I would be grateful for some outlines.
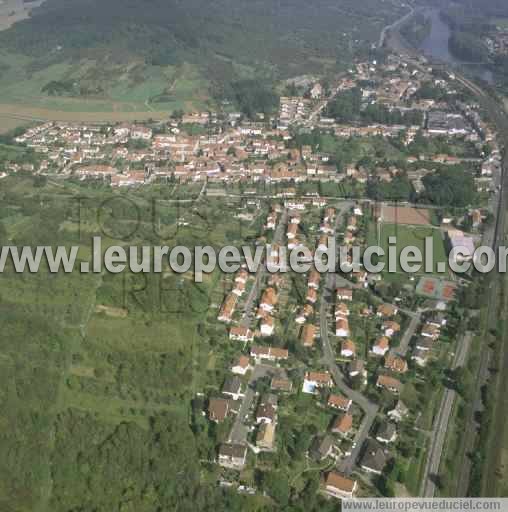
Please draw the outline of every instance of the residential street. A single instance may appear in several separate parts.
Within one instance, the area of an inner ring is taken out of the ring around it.
[[[256,396],[254,388],[257,380],[267,375],[275,369],[271,366],[262,364],[257,364],[254,369],[251,376],[239,411],[235,419],[228,441],[232,443],[243,444],[247,443],[248,426],[243,423],[248,414]],[[258,270],[255,278],[255,282],[246,301],[243,315],[240,324],[245,327],[249,327],[252,320],[252,316],[267,270],[266,261]],[[274,243],[281,243],[284,237],[288,214],[287,209],[284,209],[277,225],[274,235]]]
[[[407,352],[409,348],[409,344],[417,329],[420,323],[420,315],[416,315],[411,317],[410,323],[408,327],[402,336],[400,342],[399,347],[396,348],[395,352],[403,357],[406,356]]]
[[[236,418],[228,439],[228,442],[238,444],[245,444],[247,441],[247,437],[249,429],[248,425],[245,425],[244,420],[249,414],[250,409],[256,396],[255,389],[255,384],[257,380],[270,374],[270,372],[275,370],[274,367],[263,364],[257,364],[252,372],[241,406]]]
[[[266,260],[264,264],[260,265],[255,278],[255,282],[246,300],[244,311],[240,324],[245,327],[249,327],[252,320],[252,313],[259,295],[261,286],[262,286],[267,271]],[[273,243],[276,244],[281,244],[284,238],[286,225],[288,216],[288,211],[284,208],[278,223],[274,234]]]
[[[349,475],[353,470],[362,445],[367,437],[375,419],[379,408],[377,405],[370,401],[361,393],[350,388],[347,384],[341,371],[335,361],[335,352],[332,346],[329,338],[327,314],[334,296],[336,287],[336,274],[328,273],[326,279],[324,290],[322,294],[320,306],[320,329],[321,341],[323,348],[324,359],[333,378],[337,387],[340,389],[343,394],[352,400],[363,410],[365,415],[360,428],[355,436],[354,445],[350,456],[343,460],[340,465],[340,470]],[[348,206],[344,206],[336,213],[336,228],[341,218],[347,210]]]

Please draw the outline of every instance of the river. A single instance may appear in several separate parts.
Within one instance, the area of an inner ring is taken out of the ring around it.
[[[485,66],[473,64],[465,63],[454,57],[450,52],[448,46],[448,42],[451,32],[449,26],[441,19],[439,9],[429,9],[425,11],[425,15],[431,19],[432,23],[431,30],[429,34],[420,45],[420,50],[427,56],[453,66],[458,66],[467,70],[469,74],[472,74],[491,84],[494,82],[493,72]]]

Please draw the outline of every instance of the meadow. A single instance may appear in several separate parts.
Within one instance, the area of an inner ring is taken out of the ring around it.
[[[388,224],[371,222],[369,226],[368,235],[368,241],[369,245],[377,245],[383,249],[387,255],[390,245],[394,245],[396,248],[397,261],[396,270],[396,274],[402,274],[406,275],[400,267],[400,255],[403,248],[410,246],[416,247],[422,255],[423,260],[425,260],[425,238],[432,238],[433,248],[432,258],[433,258],[433,274],[437,273],[437,266],[439,262],[444,262],[448,270],[447,259],[442,232],[438,229],[431,227],[419,227],[407,226],[400,224]],[[396,237],[396,244],[390,244],[389,245],[389,237]],[[426,275],[423,267],[416,275]],[[387,262],[387,256],[379,258],[381,262]],[[390,276],[386,267],[383,275]]]
[[[74,61],[70,59],[49,65],[41,69],[37,65],[37,59],[18,54],[10,54],[2,52],[0,58],[0,91],[0,113],[15,115],[29,118],[60,119],[65,120],[79,117],[86,121],[90,120],[111,121],[131,119],[135,116],[140,118],[159,117],[175,110],[191,111],[205,109],[209,99],[208,82],[201,77],[195,66],[184,63],[180,66],[148,66],[141,61],[118,64],[105,64],[99,61],[88,60]],[[95,88],[99,87],[103,92],[95,94],[79,95],[49,95],[42,89],[53,81],[67,81],[71,80]],[[96,69],[103,64],[106,70],[100,72]]]

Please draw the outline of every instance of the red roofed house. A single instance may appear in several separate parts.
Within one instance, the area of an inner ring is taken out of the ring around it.
[[[394,306],[390,304],[385,303],[378,306],[377,311],[377,316],[380,317],[391,317],[395,315],[398,311],[398,309]]]
[[[209,419],[214,422],[219,423],[223,421],[226,417],[229,410],[229,400],[222,398],[212,398],[209,400],[208,411]]]
[[[260,331],[262,336],[270,336],[273,334],[274,330],[274,320],[272,316],[266,315],[261,321],[260,327]]]
[[[331,388],[333,385],[333,380],[329,372],[306,372],[304,379],[303,388],[303,392],[312,394],[316,393],[316,390],[322,388]]]
[[[336,336],[341,337],[348,337],[350,333],[349,329],[349,325],[347,319],[338,319],[336,323]]]
[[[352,301],[353,299],[353,292],[351,288],[337,288],[337,300]]]
[[[316,289],[312,288],[309,287],[307,291],[306,300],[312,304],[315,304],[317,301],[318,296],[317,293]]]
[[[288,359],[288,351],[289,350],[275,347],[255,346],[252,346],[250,353],[256,360],[266,360],[275,361],[281,359]]]
[[[350,413],[345,413],[335,419],[331,428],[332,433],[340,435],[344,437],[351,433],[353,425],[353,417]]]
[[[408,370],[408,366],[406,360],[393,354],[389,354],[385,360],[385,368],[397,373],[406,373]]]
[[[324,485],[324,492],[330,496],[336,498],[352,498],[356,492],[358,487],[357,482],[341,475],[335,471],[331,471],[325,478]]]
[[[229,294],[225,300],[221,308],[218,316],[218,320],[223,322],[230,323],[232,320],[232,315],[236,306],[237,300],[237,296],[233,294]]]
[[[397,322],[388,320],[383,323],[383,327],[385,336],[390,337],[394,335],[396,333],[400,331],[400,326]]]
[[[339,318],[345,319],[349,316],[350,312],[348,307],[347,306],[344,302],[340,302],[336,305],[335,310],[335,318],[336,320],[341,319]]]
[[[389,339],[385,336],[381,336],[381,337],[377,339],[373,347],[372,352],[377,355],[382,357],[383,356],[384,356],[389,349]]]
[[[238,359],[231,369],[232,373],[240,375],[245,375],[248,371],[250,368],[250,362],[249,357],[243,355],[238,358]]]
[[[242,326],[235,326],[230,328],[229,337],[232,340],[245,342],[249,342],[253,341],[254,337],[253,332],[249,328]]]
[[[268,287],[263,293],[260,303],[260,308],[265,311],[271,313],[273,310],[277,302],[277,296],[276,292],[274,288]]]
[[[315,325],[311,324],[305,324],[303,328],[302,329],[301,336],[301,340],[302,342],[304,347],[311,347],[314,345],[315,341],[316,329]]]
[[[386,375],[379,375],[376,384],[377,387],[386,389],[391,392],[397,394],[401,391],[402,387],[402,383],[398,380],[394,378],[390,377]]]
[[[340,353],[342,357],[350,358],[355,357],[356,353],[356,347],[353,341],[349,339],[347,339],[342,341],[341,348],[341,353]]]
[[[331,394],[328,399],[328,406],[346,412],[348,412],[352,404],[352,400],[340,395],[335,394]]]
[[[318,271],[314,269],[310,272],[308,280],[308,287],[311,288],[318,290],[321,277]]]

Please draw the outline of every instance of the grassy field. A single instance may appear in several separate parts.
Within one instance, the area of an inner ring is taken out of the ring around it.
[[[406,487],[411,496],[418,496],[419,492],[419,488],[422,480],[423,473],[425,469],[426,456],[429,443],[429,441],[425,434],[419,433],[416,443],[418,449],[417,456],[412,457],[410,460],[406,470],[407,478],[405,482]]]
[[[504,30],[508,30],[508,18],[494,18],[490,21],[498,27]]]
[[[20,127],[24,127],[30,124],[30,123],[24,120],[6,116],[0,116],[0,134],[4,134],[9,132],[15,129]]]
[[[413,227],[396,224],[379,224],[371,222],[368,233],[368,241],[369,245],[379,245],[388,255],[389,243],[389,237],[396,237],[396,246],[397,264],[395,268],[396,273],[388,273],[387,256],[380,258],[380,261],[385,262],[386,266],[384,274],[405,274],[400,266],[400,254],[403,248],[410,246],[416,247],[422,255],[423,260],[425,260],[425,239],[431,237],[433,241],[433,273],[437,273],[437,266],[438,262],[447,262],[445,249],[441,231],[437,229],[429,227]],[[422,269],[416,274],[421,275],[425,274],[423,266]]]
[[[503,317],[500,322],[500,328],[503,335],[499,341],[499,362],[497,366],[499,373],[492,375],[491,394],[491,400],[493,411],[490,419],[491,423],[487,442],[482,485],[482,496],[508,496],[508,483],[506,476],[508,465],[508,429],[506,425],[506,416],[508,412],[508,371],[506,364],[508,357],[506,330],[508,311],[508,307],[505,303]]]
[[[87,121],[119,121],[164,116],[176,109],[191,111],[204,109],[209,101],[208,82],[200,76],[195,67],[186,64],[176,67],[169,66],[165,67],[147,66],[140,62],[113,66],[101,75],[97,69],[102,64],[94,61],[64,62],[51,65],[41,70],[31,70],[37,64],[29,58],[21,55],[0,53],[0,102],[0,115],[15,115],[19,117],[63,120],[80,119]],[[97,96],[78,97],[52,96],[43,92],[44,86],[54,80],[74,80],[104,87],[104,93]]]

